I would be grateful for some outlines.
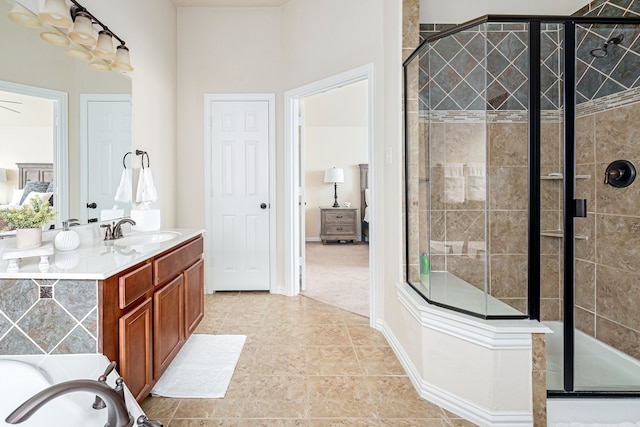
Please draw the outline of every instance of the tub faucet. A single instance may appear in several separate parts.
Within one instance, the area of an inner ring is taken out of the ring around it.
[[[112,239],[118,239],[123,237],[122,229],[121,228],[124,223],[127,223],[131,225],[136,225],[136,223],[133,219],[125,218],[120,220],[113,226],[112,231]]]
[[[17,408],[7,417],[5,421],[10,424],[18,424],[28,419],[43,406],[50,401],[62,395],[72,392],[82,391],[94,393],[104,400],[107,406],[108,414],[106,427],[129,427],[133,426],[134,421],[128,412],[125,402],[117,394],[112,388],[103,382],[92,380],[80,379],[59,383],[41,391],[30,398]]]

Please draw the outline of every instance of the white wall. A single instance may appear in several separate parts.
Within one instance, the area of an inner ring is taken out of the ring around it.
[[[177,199],[178,225],[204,227],[204,143],[203,94],[208,93],[275,93],[277,105],[276,114],[276,189],[284,189],[284,134],[283,95],[285,91],[373,62],[380,73],[380,80],[376,80],[376,90],[382,99],[384,61],[383,19],[382,0],[293,0],[279,8],[178,8],[178,21],[178,165],[176,177],[180,191]],[[276,195],[276,236],[284,236],[284,194],[279,190]],[[284,286],[284,245],[280,237],[277,241],[277,286]],[[377,126],[380,136],[383,128],[381,120]]]
[[[368,112],[367,81],[363,81],[308,97],[304,99],[305,113],[304,141],[305,147],[305,197],[306,201],[305,228],[305,236],[307,240],[320,240],[320,217],[319,206],[332,206],[334,199],[334,186],[324,183],[324,169],[332,167],[344,168],[345,182],[338,185],[338,201],[341,206],[349,200],[352,207],[360,208],[360,192],[359,163],[368,163]]]
[[[131,61],[135,70],[130,74],[132,78],[132,141],[133,149],[141,149],[149,153],[155,183],[158,189],[159,200],[153,204],[162,209],[162,227],[172,227],[177,225],[176,214],[176,179],[177,174],[176,167],[177,65],[177,38],[176,9],[170,0],[112,0],[108,1],[96,0],[83,0],[82,4],[119,36],[125,40],[131,54]]]
[[[570,15],[589,3],[589,0],[538,0],[534,1],[528,0],[512,0],[508,1],[500,0],[460,0],[445,2],[438,0],[420,0],[420,23],[462,23],[487,14],[520,14],[543,15]]]

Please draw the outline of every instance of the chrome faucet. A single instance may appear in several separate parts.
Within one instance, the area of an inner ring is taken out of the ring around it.
[[[103,382],[93,380],[79,379],[56,384],[34,395],[17,408],[7,417],[5,421],[10,424],[18,424],[28,419],[43,406],[50,401],[62,395],[72,392],[82,391],[94,393],[104,400],[107,406],[108,414],[106,427],[129,427],[133,426],[134,421],[128,411],[124,400],[109,386]]]
[[[112,233],[113,239],[118,239],[123,237],[123,234],[121,228],[124,223],[127,223],[131,225],[136,225],[136,223],[133,219],[125,218],[120,220],[114,225],[112,229]]]

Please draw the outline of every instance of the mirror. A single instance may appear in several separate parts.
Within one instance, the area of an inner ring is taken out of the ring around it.
[[[27,28],[7,20],[7,14],[14,5],[13,0],[0,0],[0,55],[3,59],[0,68],[0,107],[10,107],[0,109],[0,168],[6,169],[7,181],[0,180],[0,204],[8,204],[19,185],[19,169],[17,164],[52,164],[52,175],[40,175],[52,177],[55,185],[54,206],[59,213],[58,222],[70,218],[77,218],[85,222],[104,219],[106,215],[129,216],[130,203],[115,202],[114,198],[123,168],[123,157],[131,148],[130,110],[131,82],[129,77],[117,71],[101,72],[89,69],[87,61],[73,59],[65,54],[66,47],[55,46],[42,41],[39,34],[51,28]],[[44,115],[24,110],[35,104]],[[118,116],[111,114],[111,108],[117,104]],[[133,156],[127,156],[126,166],[130,167]],[[87,208],[95,202],[96,208]]]

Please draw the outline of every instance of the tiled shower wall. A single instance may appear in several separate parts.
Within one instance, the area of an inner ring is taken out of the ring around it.
[[[577,174],[590,175],[593,179],[577,180],[576,197],[587,198],[588,217],[575,219],[576,233],[586,236],[589,240],[576,240],[576,325],[579,329],[616,348],[640,360],[640,315],[638,311],[640,304],[640,216],[637,203],[640,198],[640,181],[636,180],[632,185],[626,188],[616,188],[604,184],[604,172],[609,163],[618,159],[627,159],[640,168],[640,102],[612,108],[604,108],[598,112],[579,116],[577,120]],[[613,98],[611,102],[616,103],[620,100]]]
[[[577,160],[577,198],[583,192],[588,200],[589,217],[576,220],[576,255],[576,323],[578,328],[639,359],[640,321],[636,308],[640,302],[640,290],[635,284],[640,280],[640,251],[635,250],[639,242],[640,218],[632,205],[640,194],[637,183],[625,190],[603,185],[604,171],[610,161],[623,158],[640,165],[639,133],[634,124],[640,123],[640,81],[637,71],[640,67],[640,40],[637,28],[590,28],[578,29],[577,80],[578,117]],[[486,62],[470,58],[485,51],[474,46],[469,32],[453,42],[456,49],[441,49],[431,62],[421,61],[421,88],[426,87],[428,73],[435,91],[422,90],[420,98],[422,110],[431,101],[430,126],[424,115],[420,125],[423,141],[430,137],[433,171],[431,189],[442,189],[442,167],[434,156],[461,163],[476,161],[483,147],[486,133],[489,231],[489,273],[490,293],[520,310],[526,310],[526,196],[527,192],[526,159],[527,123],[519,92],[502,85],[502,69],[495,58]],[[462,241],[461,252],[432,259],[432,269],[446,269],[480,288],[484,280],[480,254],[468,250],[468,243],[483,237],[484,203],[466,201],[455,206],[444,204],[433,193],[432,240]],[[543,97],[542,150],[542,176],[562,171],[562,142],[560,60],[559,28],[544,28],[542,82]],[[562,238],[546,235],[541,237],[541,313],[544,320],[562,320]],[[541,183],[542,229],[550,234],[562,228],[562,180],[543,179]],[[640,16],[640,0],[596,1],[575,14],[595,16]],[[487,27],[501,34],[487,34],[487,52],[504,53],[507,46],[518,46],[518,27]],[[588,51],[604,44],[608,38],[624,32],[625,43],[610,48],[606,60],[595,60]],[[480,71],[488,73],[488,81],[503,88],[501,97],[487,91],[488,103],[481,105]],[[445,29],[450,25],[421,24],[422,36]],[[420,235],[427,236],[426,205],[421,207]],[[473,116],[480,110],[487,109],[486,123]],[[518,61],[508,60],[508,66],[514,67]],[[459,61],[458,55],[465,55],[466,61]],[[512,69],[508,75],[519,75]]]
[[[97,353],[98,322],[97,303],[97,280],[51,280],[29,279],[0,279],[0,354],[6,355],[17,354],[52,354]]]

